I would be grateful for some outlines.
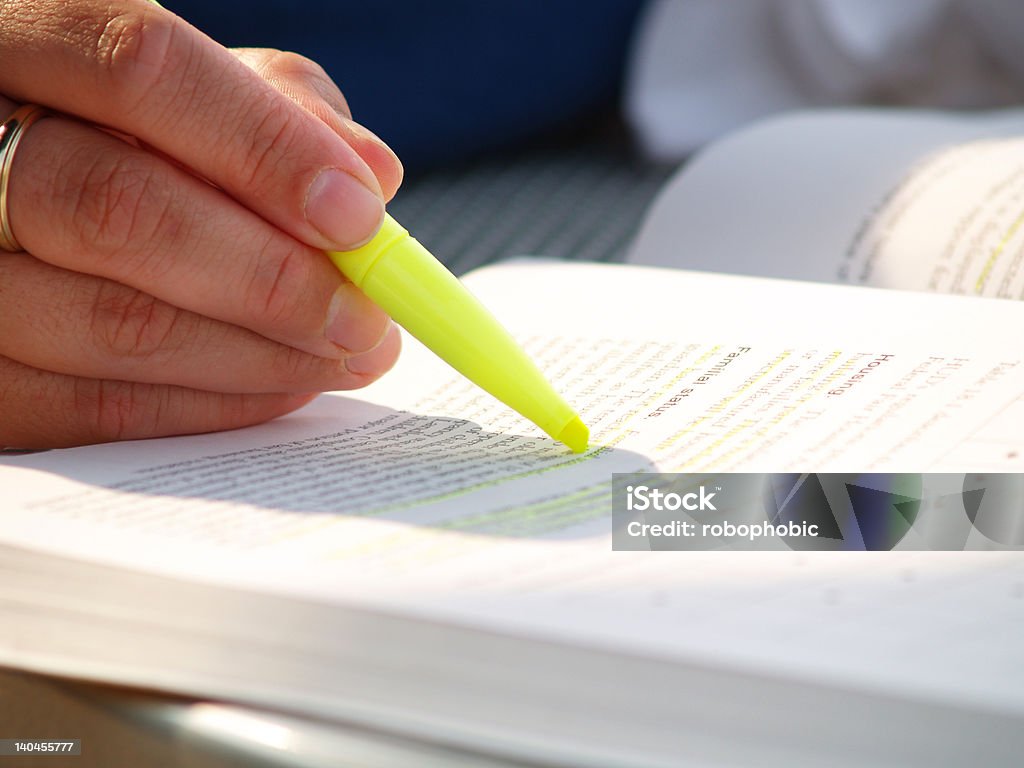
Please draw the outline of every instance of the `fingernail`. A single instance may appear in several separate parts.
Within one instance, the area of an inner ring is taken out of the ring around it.
[[[384,203],[379,195],[367,187],[353,175],[334,168],[328,168],[320,172],[309,187],[305,205],[306,220],[329,241],[329,247],[336,250],[350,250],[367,242],[380,227],[384,214]]]
[[[352,283],[343,283],[336,291],[329,304],[327,320],[325,326],[325,335],[330,341],[351,353],[359,353],[367,351],[378,345],[385,333],[390,321],[382,310],[371,301]]]
[[[396,360],[400,341],[399,331],[396,325],[389,321],[389,326],[381,342],[372,349],[359,355],[354,355],[346,359],[346,367],[351,373],[361,375],[381,375],[391,368]]]

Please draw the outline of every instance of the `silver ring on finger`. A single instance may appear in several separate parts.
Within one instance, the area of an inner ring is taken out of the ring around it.
[[[21,139],[32,124],[50,113],[38,105],[27,104],[20,107],[0,125],[0,249],[11,252],[18,252],[23,250],[12,229],[8,209],[8,192],[10,173],[16,149]]]

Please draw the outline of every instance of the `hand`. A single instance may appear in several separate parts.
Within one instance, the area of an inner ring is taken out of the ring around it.
[[[0,446],[35,448],[228,429],[264,421],[300,407],[320,391],[362,387],[393,366],[401,341],[391,321],[338,273],[321,251],[353,248],[373,235],[401,179],[401,165],[381,141],[352,121],[343,96],[319,67],[298,55],[259,50],[230,52],[168,12],[141,0],[0,0],[0,94],[0,118],[12,113],[18,103],[37,103],[62,113],[36,122],[24,134],[11,167],[7,208],[12,229],[26,252],[0,255]]]

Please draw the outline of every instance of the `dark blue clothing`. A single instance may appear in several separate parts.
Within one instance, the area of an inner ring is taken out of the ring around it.
[[[225,45],[279,48],[299,52],[319,62],[342,88],[357,120],[389,142],[410,170],[427,167],[511,145],[558,128],[578,124],[616,107],[629,38],[642,0],[438,0],[429,3],[410,0],[315,1],[300,3],[272,0],[164,0],[164,4]]]

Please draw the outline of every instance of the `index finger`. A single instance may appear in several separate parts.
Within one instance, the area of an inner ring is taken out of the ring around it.
[[[310,245],[323,249],[347,249],[368,239],[376,231],[383,215],[382,191],[374,172],[340,136],[263,80],[220,45],[169,12],[144,0],[79,0],[30,0],[0,5],[0,91],[20,100],[41,103],[137,137],[195,170],[272,223]]]

